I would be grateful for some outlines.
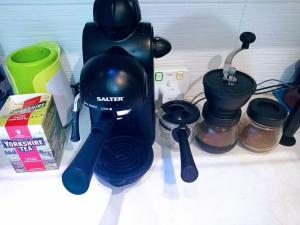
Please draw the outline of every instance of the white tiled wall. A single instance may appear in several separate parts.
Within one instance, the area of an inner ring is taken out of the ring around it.
[[[238,37],[242,31],[252,31],[257,34],[257,42],[251,46],[250,50],[241,53],[235,60],[236,67],[252,75],[258,82],[270,78],[277,78],[288,81],[293,72],[295,62],[300,59],[300,0],[283,1],[277,0],[192,0],[185,1],[181,0],[140,0],[143,20],[152,22],[155,33],[170,40],[173,45],[173,52],[166,57],[156,61],[156,67],[185,66],[190,70],[190,80],[195,81],[189,95],[193,95],[201,89],[201,77],[209,70],[222,66],[224,59],[229,52],[240,45]],[[5,56],[15,49],[45,39],[51,39],[57,41],[62,47],[65,53],[62,59],[64,67],[69,77],[77,82],[82,65],[81,48],[81,32],[85,23],[92,20],[92,8],[93,0],[53,0],[49,1],[31,0],[0,0],[0,58],[2,63]]]

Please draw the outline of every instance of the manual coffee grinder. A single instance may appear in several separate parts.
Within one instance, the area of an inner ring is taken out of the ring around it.
[[[140,22],[141,18],[139,5],[137,0],[96,0],[94,4],[94,22],[86,24],[83,33],[83,55],[84,65],[80,78],[80,95],[76,99],[82,101],[85,106],[89,107],[91,123],[91,133],[72,162],[63,174],[62,178],[65,188],[73,194],[82,194],[87,191],[93,172],[103,182],[113,186],[125,186],[138,180],[151,166],[153,159],[153,152],[152,147],[155,137],[155,121],[153,65],[153,57],[158,58],[167,54],[171,49],[170,43],[162,38],[154,37],[151,23]],[[78,114],[77,104],[74,104],[72,137],[73,141],[79,141]]]
[[[204,76],[203,81],[205,95],[207,100],[203,106],[202,115],[204,119],[198,126],[195,139],[199,146],[205,151],[212,153],[223,153],[229,151],[236,145],[238,137],[238,130],[237,125],[241,116],[241,108],[249,99],[254,93],[256,89],[256,83],[254,79],[248,75],[232,67],[232,61],[236,54],[245,49],[248,49],[250,44],[254,42],[256,38],[254,34],[250,32],[245,32],[240,35],[240,39],[243,45],[229,54],[225,61],[224,69],[218,69],[210,71]]]

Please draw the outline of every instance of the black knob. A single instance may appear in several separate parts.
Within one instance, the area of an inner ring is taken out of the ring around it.
[[[164,56],[170,52],[172,47],[169,41],[160,37],[154,37],[153,44],[153,53],[155,58],[160,58]]]
[[[141,14],[139,5],[137,0],[96,0],[94,4],[93,12],[94,16],[94,21],[103,31],[107,35],[114,40],[120,40],[125,38],[129,36],[136,28],[141,19]]]
[[[242,49],[248,49],[250,44],[254,42],[255,42],[256,38],[255,34],[251,32],[244,32],[240,35],[240,39],[243,44],[242,45]]]

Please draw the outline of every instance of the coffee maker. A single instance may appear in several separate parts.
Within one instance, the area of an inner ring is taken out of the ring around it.
[[[75,98],[89,108],[91,124],[91,132],[77,155],[63,174],[62,179],[65,188],[73,194],[82,194],[87,191],[93,172],[103,182],[113,186],[124,186],[132,183],[139,179],[151,166],[153,159],[153,152],[152,147],[155,137],[154,75],[154,67],[153,58],[160,58],[170,52],[171,44],[165,39],[158,37],[154,37],[151,23],[141,22],[140,8],[137,0],[96,0],[93,8],[94,21],[86,24],[83,31],[82,41],[84,66],[80,78],[80,97]],[[74,107],[71,140],[79,141],[79,129],[78,125],[79,115],[77,103]]]

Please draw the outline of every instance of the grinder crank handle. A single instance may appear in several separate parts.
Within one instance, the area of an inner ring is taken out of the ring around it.
[[[255,34],[251,32],[243,32],[240,36],[240,41],[242,42],[242,46],[240,48],[236,49],[233,51],[226,57],[224,66],[223,71],[223,80],[227,82],[230,85],[234,85],[237,81],[236,77],[235,76],[236,69],[232,66],[232,62],[235,56],[240,52],[245,49],[249,49],[250,44],[254,42],[255,42],[256,38]]]
[[[99,118],[96,126],[92,128],[92,130],[87,139],[83,145],[80,150],[71,163],[64,172],[62,176],[62,180],[63,184],[68,191],[74,194],[80,195],[84,193],[88,190],[91,179],[96,163],[96,162],[100,155],[107,137],[117,118],[112,114],[102,114]]]
[[[195,181],[198,177],[198,170],[196,166],[193,158],[188,140],[188,133],[186,129],[187,128],[181,128],[179,127],[174,130],[173,136],[177,142],[179,142],[180,151],[181,163],[181,177],[183,181],[190,183]]]

